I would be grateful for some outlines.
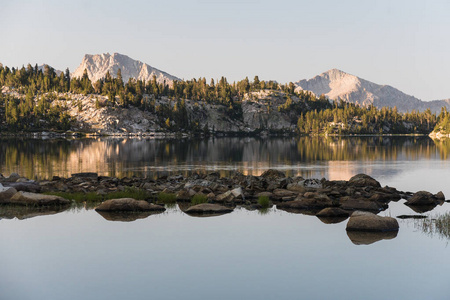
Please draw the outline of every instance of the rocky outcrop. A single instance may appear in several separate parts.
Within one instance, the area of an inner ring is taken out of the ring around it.
[[[399,231],[399,225],[396,219],[391,217],[381,217],[369,212],[355,211],[351,216],[347,224],[346,231],[359,231],[374,232],[378,232]]]
[[[143,200],[137,200],[130,198],[121,198],[115,199],[108,200],[104,202],[94,209],[97,211],[126,211],[130,212],[135,211],[165,211],[165,208],[162,206],[149,203]]]

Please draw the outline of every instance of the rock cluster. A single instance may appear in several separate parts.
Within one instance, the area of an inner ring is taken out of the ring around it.
[[[427,211],[444,202],[445,198],[442,192],[435,194],[423,191],[412,193],[399,191],[392,187],[382,187],[378,181],[368,175],[362,174],[355,175],[347,181],[331,181],[324,179],[305,179],[301,177],[287,177],[284,173],[277,170],[268,170],[260,176],[244,175],[236,171],[226,178],[215,172],[202,175],[196,174],[186,177],[180,175],[166,176],[155,179],[138,177],[120,178],[100,176],[96,173],[77,173],[68,178],[62,178],[55,176],[50,180],[32,181],[15,174],[6,177],[0,176],[0,204],[14,204],[44,206],[69,204],[69,201],[60,197],[41,194],[53,192],[82,193],[94,192],[101,198],[114,192],[125,192],[129,189],[142,191],[148,195],[146,202],[127,198],[104,201],[97,209],[104,216],[107,220],[131,220],[121,215],[112,215],[108,212],[142,212],[163,211],[164,207],[150,203],[159,201],[157,196],[162,193],[171,194],[179,204],[180,208],[186,213],[206,216],[231,212],[237,205],[252,209],[259,209],[263,206],[257,200],[264,198],[271,207],[274,203],[278,209],[296,213],[315,215],[325,223],[334,223],[342,221],[351,216],[347,230],[380,231],[396,230],[394,224],[380,225],[390,219],[381,219],[375,214],[387,208],[390,201],[406,200],[406,204],[416,211]],[[194,196],[209,202],[194,206],[188,205]],[[143,216],[132,215],[132,220]]]

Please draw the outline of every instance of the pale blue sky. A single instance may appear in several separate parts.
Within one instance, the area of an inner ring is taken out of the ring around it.
[[[282,82],[296,81],[310,78],[332,68],[337,68],[376,83],[392,85],[406,93],[427,100],[450,98],[450,15],[450,0],[418,1],[413,0],[367,1],[342,0],[290,1],[242,0],[151,1],[33,0],[0,0],[0,62],[11,67],[39,63],[47,63],[58,69],[70,68],[73,72],[85,53],[94,54],[119,52],[184,79],[226,76],[230,82],[257,75],[262,79],[272,79]]]

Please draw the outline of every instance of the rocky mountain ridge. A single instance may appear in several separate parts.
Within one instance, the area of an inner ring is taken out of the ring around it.
[[[414,110],[419,111],[424,111],[429,107],[432,112],[439,113],[443,106],[450,110],[450,100],[423,101],[412,96],[408,95],[393,87],[388,85],[380,85],[347,73],[337,69],[332,69],[308,80],[305,79],[295,82],[296,87],[296,91],[305,90],[310,91],[319,96],[323,94],[328,98],[334,100],[341,99],[345,101],[366,106],[372,104],[378,108],[387,107],[397,107],[398,111],[405,112]]]
[[[80,78],[83,76],[84,70],[86,70],[90,80],[94,82],[106,76],[108,71],[112,77],[116,77],[118,70],[121,70],[123,81],[126,82],[131,78],[148,81],[152,80],[154,74],[158,83],[166,82],[168,85],[175,80],[181,80],[176,77],[142,62],[118,53],[109,54],[108,52],[104,54],[97,54],[93,55],[89,54],[85,55],[80,65],[70,76]]]

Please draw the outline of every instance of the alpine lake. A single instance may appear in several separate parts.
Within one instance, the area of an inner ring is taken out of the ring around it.
[[[0,300],[103,299],[418,299],[450,299],[450,235],[436,230],[422,219],[397,219],[400,226],[398,233],[387,236],[353,234],[346,231],[347,220],[338,223],[328,224],[315,216],[288,212],[273,207],[266,210],[249,210],[239,206],[231,213],[213,217],[194,217],[186,214],[176,205],[169,206],[165,212],[128,222],[107,220],[90,207],[77,205],[60,212],[32,217],[6,217],[0,205]],[[70,177],[72,173],[91,172],[118,178],[137,176],[156,179],[162,176],[180,174],[184,176],[217,172],[223,177],[237,171],[247,175],[259,176],[268,169],[280,170],[288,176],[334,180],[347,180],[359,173],[370,175],[384,186],[394,187],[401,191],[428,191],[434,194],[440,191],[450,198],[450,142],[434,141],[427,137],[368,136],[364,137],[348,137],[254,138],[228,137],[201,139],[100,138],[62,139],[0,138],[0,173],[6,176],[14,172],[33,180],[50,179],[54,176]],[[404,204],[405,199],[391,203],[379,216],[424,215],[430,220],[450,211],[450,204],[446,202],[427,212],[417,213]]]

